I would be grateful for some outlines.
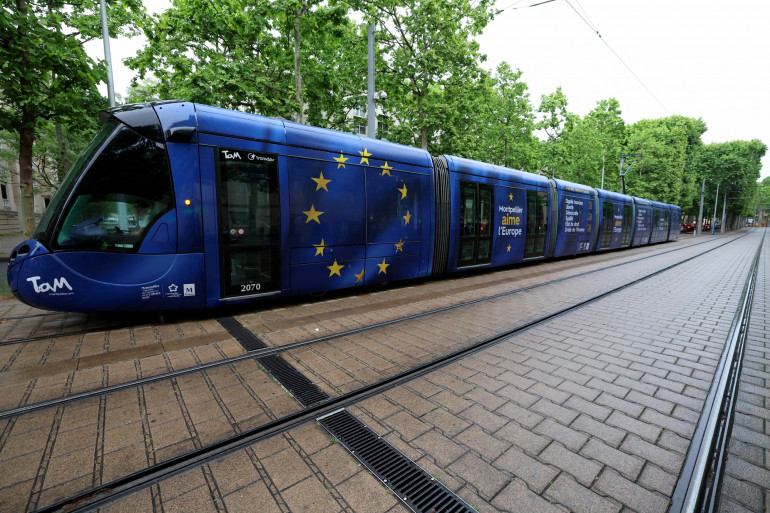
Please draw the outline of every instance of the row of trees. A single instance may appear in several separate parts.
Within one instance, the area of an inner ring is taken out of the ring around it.
[[[619,191],[618,164],[622,153],[644,154],[626,178],[628,193],[682,205],[687,213],[696,211],[702,178],[730,186],[731,208],[735,213],[749,209],[766,146],[757,140],[703,146],[701,137],[707,128],[703,120],[677,116],[625,124],[617,99],[598,100],[596,107],[583,117],[570,112],[562,89],[542,97],[535,108],[520,71],[505,63],[488,72],[475,39],[495,16],[492,0],[178,0],[164,13],[148,17],[139,0],[113,0],[109,2],[110,35],[132,34],[138,26],[149,42],[128,64],[138,74],[126,102],[178,98],[343,130],[351,130],[350,111],[363,103],[362,93],[366,88],[366,27],[371,20],[377,24],[377,89],[388,93],[379,105],[390,123],[389,140],[425,148],[435,154],[448,153],[587,184]],[[23,213],[31,233],[32,178],[36,173],[56,183],[95,128],[95,111],[106,106],[95,86],[105,79],[106,66],[87,57],[82,44],[101,35],[96,1],[74,0],[3,0],[0,22],[0,134],[17,151],[21,177]]]

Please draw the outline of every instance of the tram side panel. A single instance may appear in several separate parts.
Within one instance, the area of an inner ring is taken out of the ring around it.
[[[601,189],[597,189],[599,204],[597,211],[598,219],[597,223],[598,229],[598,239],[595,251],[602,251],[630,247],[634,221],[633,212],[633,202],[632,197]]]
[[[449,165],[450,193],[451,200],[450,241],[448,248],[448,272],[454,272],[485,267],[508,265],[531,259],[544,258],[548,248],[548,227],[550,223],[549,194],[549,181],[540,176],[451,156],[445,156]]]
[[[668,238],[671,216],[670,206],[661,202],[651,201],[652,211],[652,215],[650,243],[656,243],[668,241]]]
[[[292,225],[290,232],[292,293],[327,290],[414,278],[426,276],[430,265],[431,231],[433,215],[432,166],[427,152],[390,143],[286,122],[288,140],[291,148],[306,147],[304,159],[290,159],[290,188]]]
[[[366,199],[366,267],[356,272],[364,271],[364,284],[381,283],[427,276],[432,262],[434,237],[435,201],[432,160],[426,151],[362,137],[364,147]]]
[[[361,141],[357,136],[286,123],[289,185],[289,253],[284,259],[290,266],[291,293],[298,294],[345,288],[363,284],[361,272],[365,266],[366,254],[366,193]]]
[[[556,228],[557,232],[553,256],[556,258],[566,256],[571,256],[591,252],[593,248],[594,235],[596,220],[596,193],[594,189],[577,184],[560,180],[553,180],[555,185],[558,207],[558,220]]]
[[[634,197],[634,203],[636,212],[634,233],[632,243],[632,247],[640,246],[649,244],[652,230],[652,210],[651,201],[640,198]]]
[[[668,205],[671,210],[671,223],[668,229],[668,240],[675,240],[679,239],[679,231],[681,227],[682,221],[682,208],[675,205]]]

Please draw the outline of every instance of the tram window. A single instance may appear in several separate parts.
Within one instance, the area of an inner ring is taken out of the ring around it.
[[[633,218],[632,215],[633,209],[631,205],[623,205],[623,225],[621,233],[621,247],[629,245],[631,241],[632,227]]]
[[[600,230],[600,249],[606,249],[610,247],[613,232],[614,222],[614,207],[612,203],[607,202],[603,204],[602,213],[602,220]]]
[[[527,220],[524,258],[531,258],[544,256],[545,252],[547,229],[548,202],[547,193],[536,191],[527,191]]]
[[[76,187],[55,241],[58,247],[64,249],[85,249],[128,252],[136,251],[154,220],[173,207],[173,193],[168,160],[165,147],[147,139],[127,127],[122,127],[97,157]]]
[[[459,265],[463,266],[487,263],[491,261],[491,225],[493,213],[493,186],[471,182],[461,182],[460,221],[460,234]]]
[[[476,225],[476,191],[474,186],[470,185],[466,185],[462,188],[461,211],[461,232],[463,236],[475,235]]]
[[[655,208],[657,209],[653,209],[653,217],[651,225],[652,231],[652,241],[658,241],[658,235],[660,228],[660,209]]]

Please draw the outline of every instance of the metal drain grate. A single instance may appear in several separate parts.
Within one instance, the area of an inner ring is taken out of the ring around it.
[[[232,317],[216,318],[216,320],[221,326],[225,328],[228,333],[235,338],[237,342],[241,344],[243,348],[249,351],[266,348],[268,346],[255,335],[238,321]]]
[[[256,358],[280,384],[287,390],[305,407],[321,402],[330,397],[316,385],[277,354]],[[232,317],[216,319],[246,350],[262,349],[268,347],[257,336]]]
[[[338,440],[362,463],[400,498],[409,508],[418,513],[476,513],[471,507],[415,463],[405,456],[347,411],[340,410],[318,419],[319,423],[333,436]]]
[[[273,355],[257,359],[304,407],[306,407],[320,402],[330,398],[327,394],[305,376],[287,362],[281,357]]]

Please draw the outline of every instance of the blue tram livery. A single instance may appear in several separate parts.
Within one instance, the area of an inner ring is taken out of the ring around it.
[[[121,107],[100,113],[101,129],[57,191],[32,238],[13,249],[7,277],[14,295],[29,305],[52,310],[92,312],[194,309],[508,265],[530,260],[570,256],[677,239],[681,208],[452,156],[431,157],[426,151],[375,139],[186,102],[161,102]]]

